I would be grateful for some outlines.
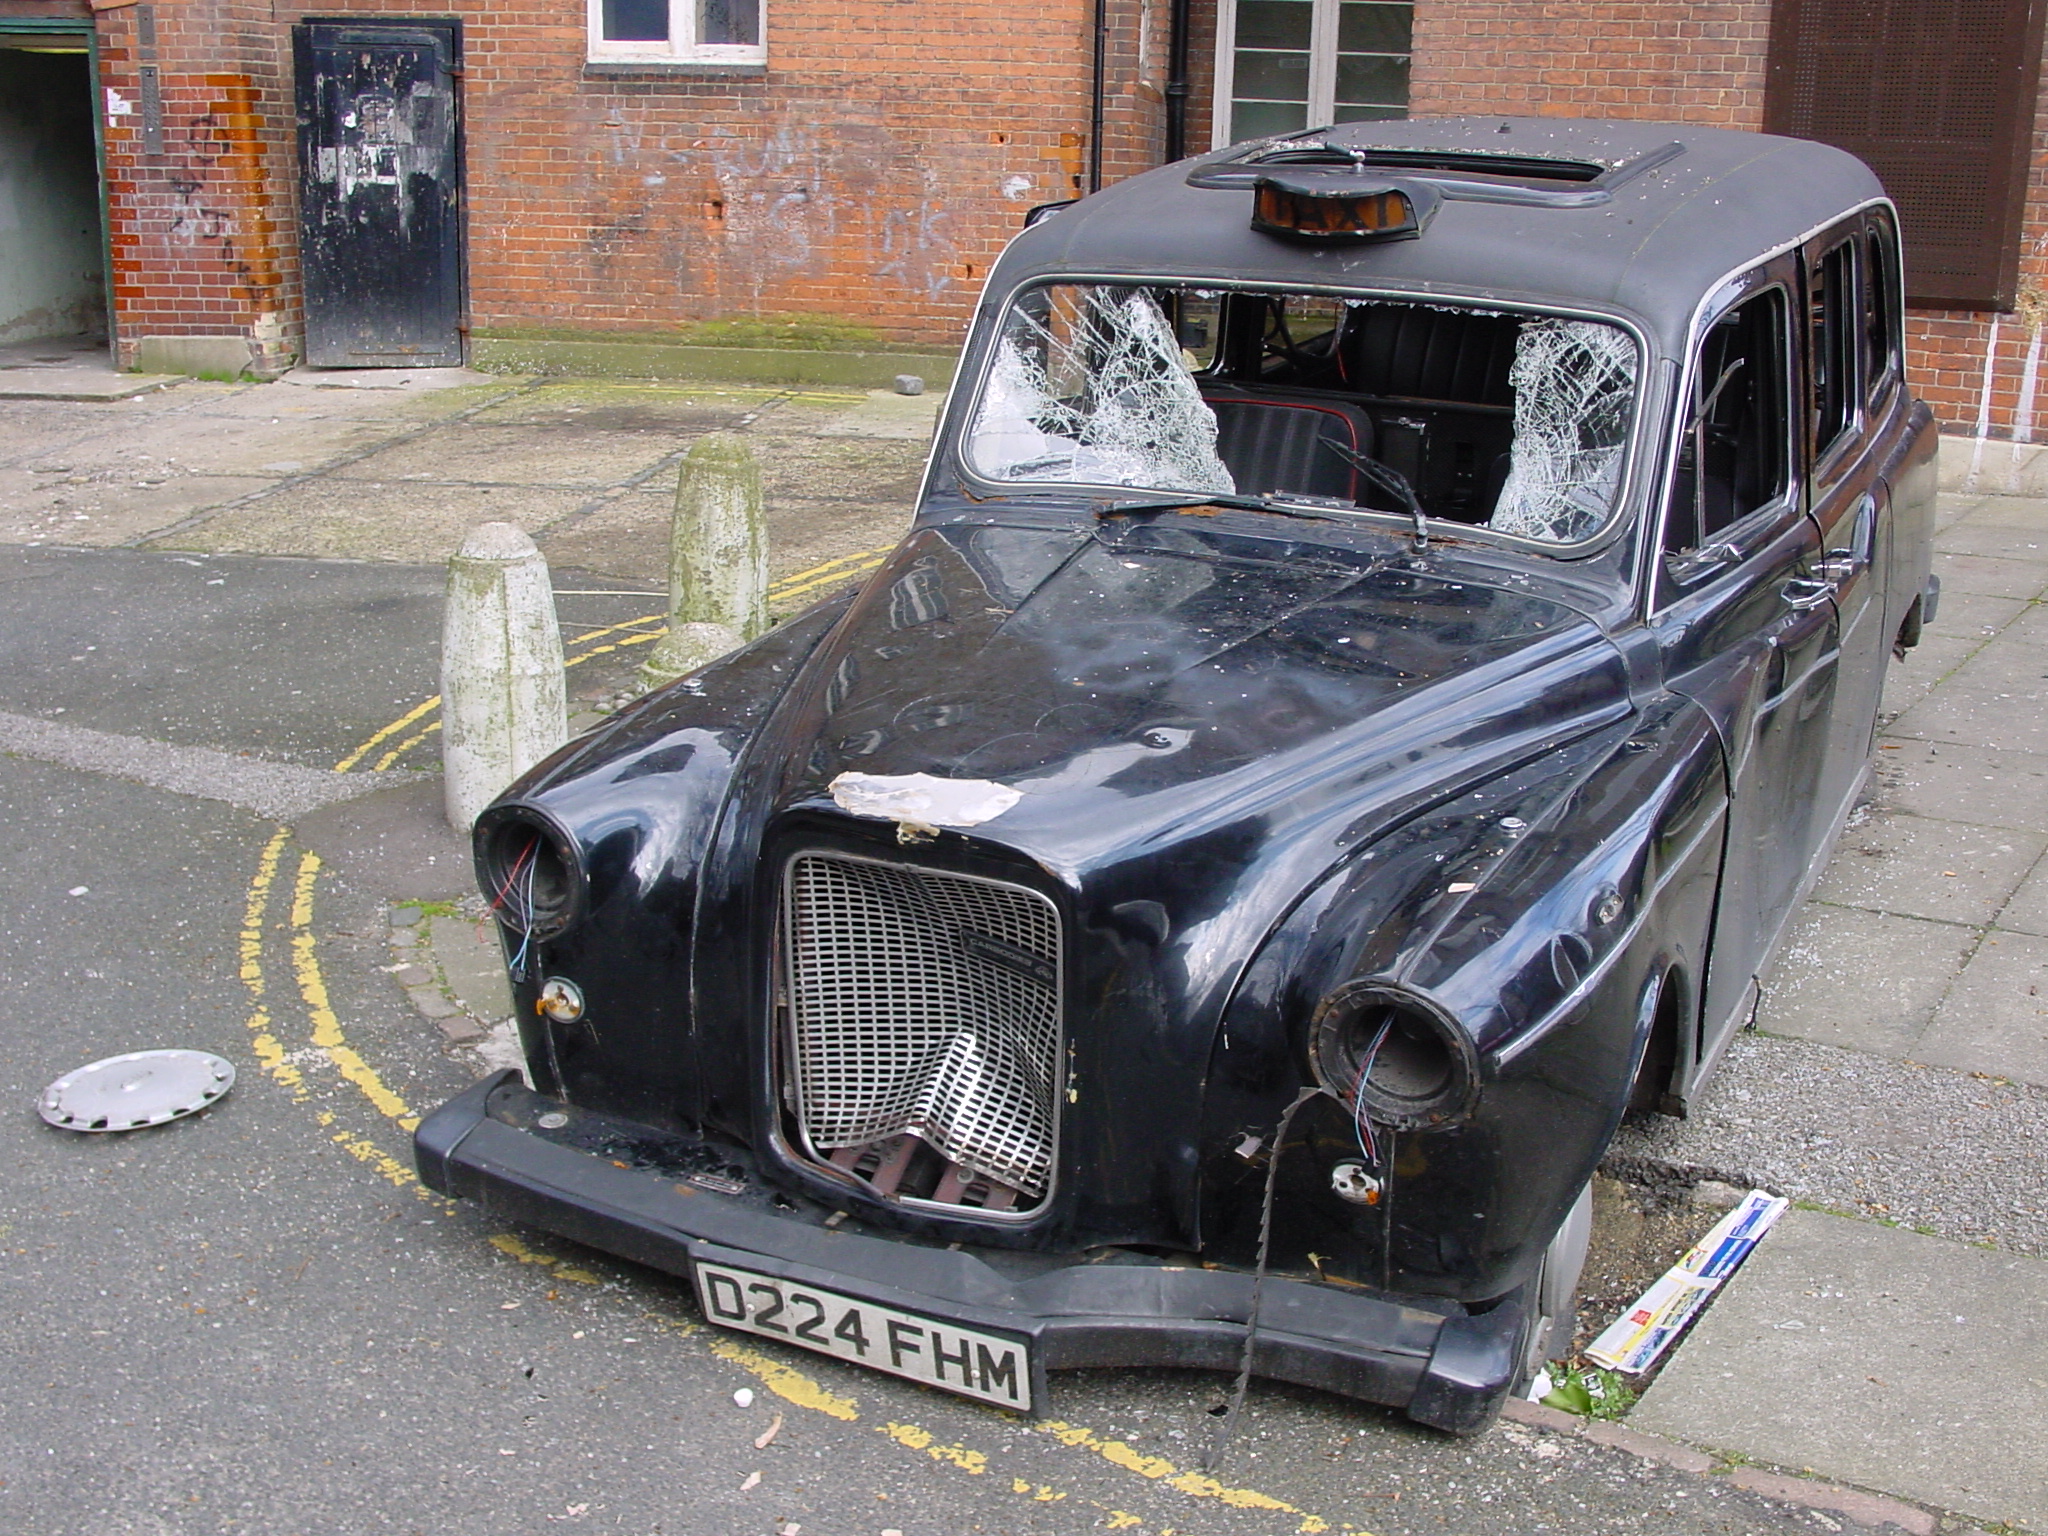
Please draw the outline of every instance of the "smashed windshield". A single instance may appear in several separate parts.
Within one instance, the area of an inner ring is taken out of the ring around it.
[[[1035,286],[1012,302],[970,421],[966,457],[975,473],[997,482],[1071,484],[1169,493],[1236,494],[1428,516],[1554,544],[1577,543],[1598,531],[1615,510],[1641,365],[1635,341],[1619,326],[1585,319],[1312,294],[1078,283]]]

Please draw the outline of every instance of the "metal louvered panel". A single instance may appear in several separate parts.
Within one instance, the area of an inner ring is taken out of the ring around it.
[[[1775,0],[1770,41],[1765,112],[1765,130],[1825,142],[1856,154],[1870,164],[1899,208],[1910,303],[1959,308],[2010,308],[2014,299],[2026,167],[2042,44],[2043,0]]]
[[[1037,892],[993,880],[815,850],[794,856],[785,868],[781,915],[784,981],[789,1013],[788,1063],[800,1128],[814,1156],[912,1132],[961,1165],[1039,1198],[1049,1189],[1054,1161],[1061,1032],[1060,922],[1053,904]]]

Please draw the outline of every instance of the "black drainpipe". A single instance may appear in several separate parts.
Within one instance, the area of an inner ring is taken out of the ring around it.
[[[1169,72],[1165,87],[1165,162],[1172,163],[1186,155],[1186,125],[1188,86],[1188,46],[1190,26],[1189,0],[1172,0],[1170,11]]]
[[[1089,170],[1089,192],[1101,190],[1103,160],[1102,143],[1105,116],[1106,60],[1108,33],[1108,0],[1095,0],[1093,54],[1093,74],[1090,127]]]

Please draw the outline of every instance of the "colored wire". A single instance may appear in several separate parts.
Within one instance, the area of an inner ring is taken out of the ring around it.
[[[1378,1160],[1377,1142],[1366,1107],[1365,1088],[1376,1059],[1391,1029],[1392,1020],[1388,1019],[1381,1027],[1363,1058],[1354,1088],[1351,1110],[1361,1152],[1369,1165],[1376,1165]]]

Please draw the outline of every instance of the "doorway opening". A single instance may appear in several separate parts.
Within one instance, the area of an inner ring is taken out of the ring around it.
[[[90,28],[0,22],[0,349],[43,363],[105,354],[110,348],[106,232],[100,157],[96,82]]]

